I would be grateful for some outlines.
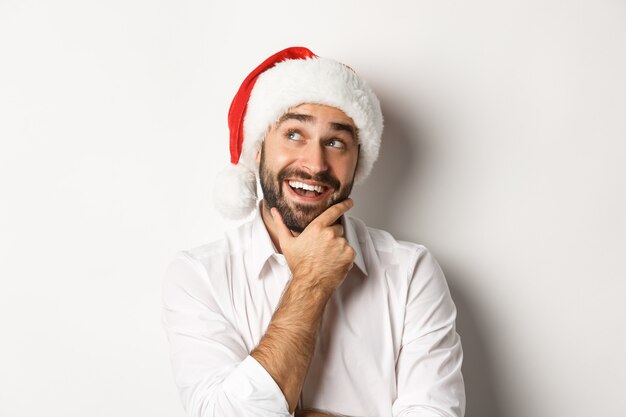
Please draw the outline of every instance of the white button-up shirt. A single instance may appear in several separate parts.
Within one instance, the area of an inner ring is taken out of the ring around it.
[[[313,357],[301,394],[300,407],[350,416],[393,417],[462,417],[465,409],[464,385],[461,373],[462,353],[460,340],[455,330],[456,311],[441,269],[431,254],[421,245],[397,241],[386,232],[366,227],[363,221],[344,215],[343,220],[346,238],[356,253],[354,266],[340,287],[336,289],[326,306]],[[183,405],[189,417],[290,416],[287,403],[279,387],[267,372],[249,353],[256,347],[266,330],[291,274],[283,255],[276,252],[259,212],[254,220],[227,234],[224,239],[178,254],[168,269],[164,285],[164,324],[171,347],[171,359],[176,383],[179,389]]]

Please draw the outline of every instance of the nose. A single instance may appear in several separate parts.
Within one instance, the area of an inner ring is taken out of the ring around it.
[[[328,168],[325,150],[323,146],[317,141],[311,141],[302,149],[301,160],[301,166],[307,171],[312,174],[315,174],[326,171]]]

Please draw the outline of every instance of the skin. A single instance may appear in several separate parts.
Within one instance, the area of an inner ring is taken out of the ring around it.
[[[325,209],[349,196],[358,162],[359,150],[356,128],[352,120],[339,109],[323,105],[303,104],[288,111],[268,132],[261,151],[257,155],[257,160],[260,164],[260,177],[265,198],[262,215],[271,236],[276,244],[275,230],[270,212],[271,207],[278,207],[285,223],[293,231],[299,233],[315,218],[321,214]],[[297,180],[308,184],[324,187],[324,195],[317,199],[302,198],[295,194],[285,180]]]
[[[262,168],[267,186],[274,186],[276,208],[262,202],[262,216],[273,243],[285,257],[292,274],[266,332],[251,354],[275,380],[286,398],[291,413],[295,410],[310,363],[326,303],[334,291],[343,281],[353,265],[355,253],[344,237],[343,226],[338,223],[341,216],[354,205],[348,197],[358,162],[358,142],[354,122],[339,109],[315,104],[304,104],[291,109],[288,113],[297,115],[280,121],[270,129],[264,142]],[[300,196],[291,190],[287,180],[281,180],[280,172],[288,172],[288,179],[295,179],[314,185],[324,185],[324,192],[319,196],[309,198]],[[296,416],[303,417],[330,416],[321,412],[309,410],[296,410]],[[285,223],[284,216],[291,219]],[[256,161],[261,162],[260,153]]]

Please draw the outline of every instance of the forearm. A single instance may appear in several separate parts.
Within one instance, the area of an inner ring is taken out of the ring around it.
[[[250,354],[259,362],[273,378],[281,389],[289,406],[290,413],[296,407],[314,350],[318,331],[326,302],[330,296],[330,292],[319,287],[308,277],[294,276],[286,288],[284,293],[265,334],[256,348]]]
[[[293,275],[283,294],[266,332],[251,356],[261,364],[274,380],[283,393],[290,412],[295,410],[313,354],[322,317],[326,303],[333,292],[345,278],[354,261],[355,253],[343,236],[343,227],[336,222],[352,205],[352,201],[347,199],[330,207],[317,217],[296,238],[285,224],[279,211],[275,208],[264,214],[264,220],[285,258]]]
[[[245,345],[238,330],[232,326],[232,321],[222,313],[217,303],[218,294],[207,291],[204,283],[211,279],[197,259],[186,253],[180,253],[167,269],[163,291],[163,323],[171,348],[171,365],[182,403],[187,415],[198,417],[245,417],[250,415],[269,417],[289,417],[288,407],[282,392],[273,379],[255,359],[248,356],[250,351]]]

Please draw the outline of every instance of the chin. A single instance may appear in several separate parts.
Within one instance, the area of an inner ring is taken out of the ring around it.
[[[286,226],[292,231],[300,233],[316,218],[333,205],[345,200],[347,196],[339,200],[333,200],[331,197],[330,201],[325,201],[313,204],[311,203],[296,203],[287,199],[282,199],[278,204],[278,209],[282,216]]]

